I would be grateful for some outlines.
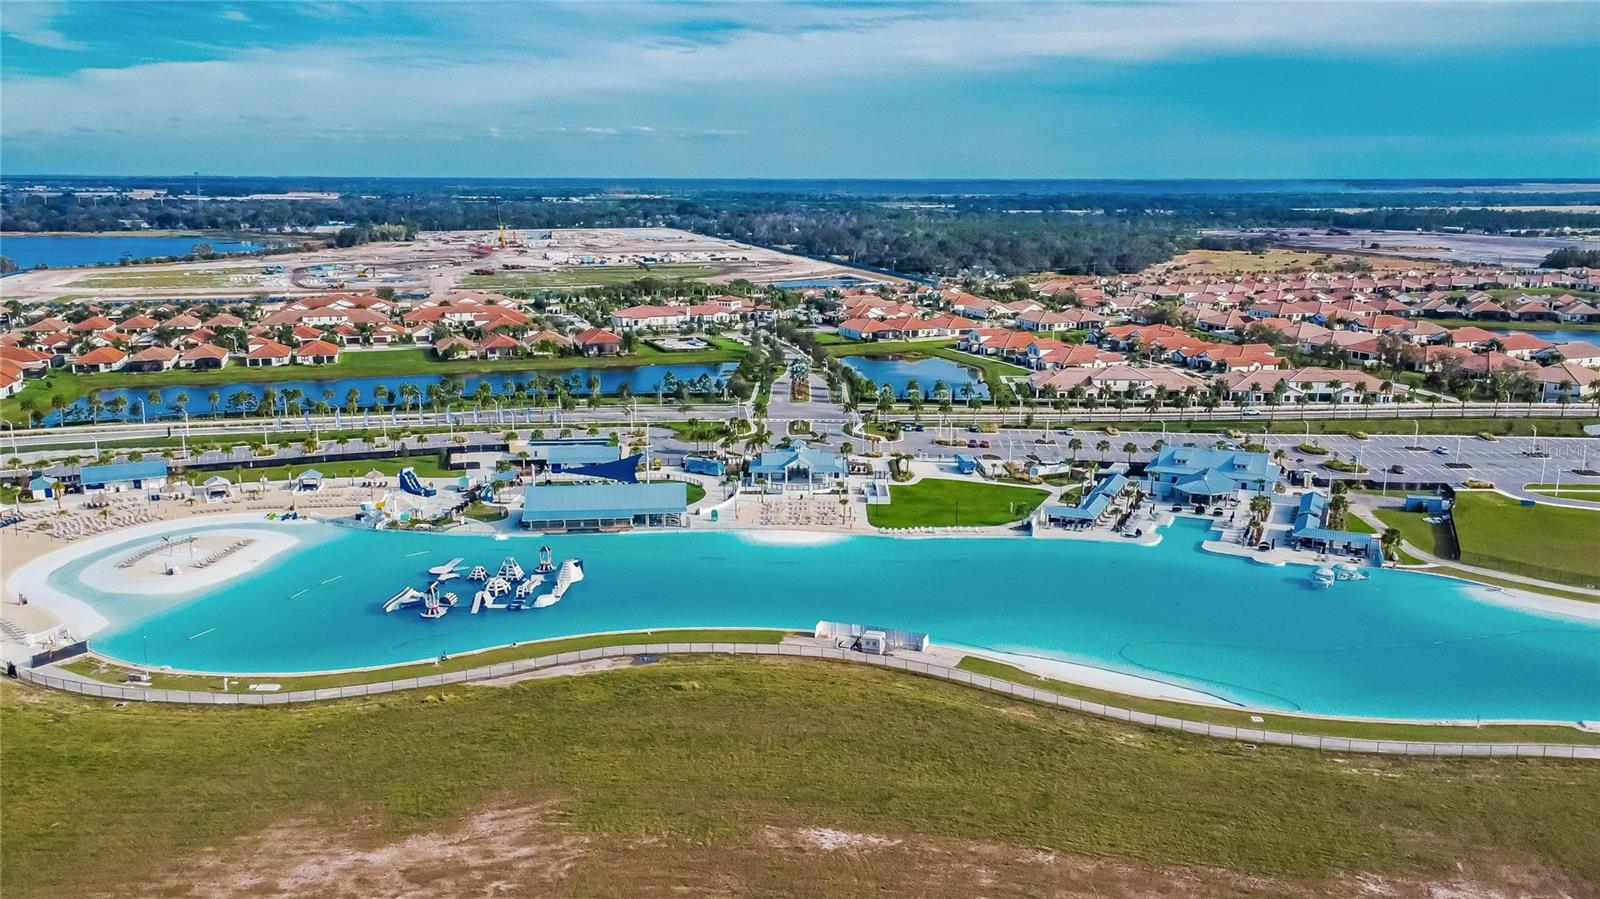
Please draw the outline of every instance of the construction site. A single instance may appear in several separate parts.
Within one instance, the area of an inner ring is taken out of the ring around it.
[[[24,302],[171,299],[218,299],[303,296],[337,290],[367,291],[385,288],[420,297],[460,288],[495,290],[580,289],[611,286],[646,277],[725,283],[740,279],[763,283],[879,277],[845,265],[669,228],[499,230],[423,232],[413,241],[381,243],[260,257],[240,256],[190,262],[34,270],[0,281],[0,298]]]

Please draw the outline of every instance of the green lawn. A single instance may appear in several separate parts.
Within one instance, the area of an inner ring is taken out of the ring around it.
[[[1452,566],[1438,565],[1428,570],[1436,573],[1456,577],[1461,579],[1500,587],[1584,602],[1600,602],[1600,597],[1588,594],[1529,584],[1481,574]],[[1408,561],[1402,552],[1402,562]]]
[[[463,671],[505,662],[609,646],[651,642],[699,642],[778,643],[785,637],[786,631],[761,629],[659,629],[652,631],[639,631],[534,641],[424,662],[340,673],[283,677],[230,678],[229,687],[224,692],[220,677],[150,672],[151,686],[157,689],[215,692],[248,693],[250,684],[279,684],[284,692],[310,690],[375,683]],[[90,656],[82,656],[61,666],[78,674],[111,683],[123,683],[135,669]]]
[[[988,357],[981,357],[966,353],[952,347],[943,347],[930,354],[979,370],[986,385],[990,387],[991,392],[1007,378],[1025,377],[1030,374],[1030,370]],[[952,399],[959,401],[961,397],[957,396]]]
[[[929,896],[1061,894],[1082,885],[1081,857],[1100,858],[1171,878],[1249,877],[1232,895],[1352,895],[1363,875],[1435,879],[1515,877],[1518,870],[1552,872],[1568,896],[1600,892],[1600,863],[1589,822],[1600,786],[1600,766],[1585,762],[1359,757],[1217,741],[1126,726],[933,680],[868,667],[781,660],[690,657],[582,677],[531,681],[503,688],[462,686],[296,708],[215,709],[103,702],[0,682],[5,834],[0,850],[8,899],[102,895],[187,895],[257,860],[321,845],[358,853],[413,836],[442,847],[470,814],[489,809],[542,809],[535,830],[463,837],[495,886],[469,891],[479,895],[889,895],[907,891]],[[852,849],[832,859],[816,850],[774,850],[769,829],[827,828],[912,840],[899,853]],[[466,877],[469,865],[382,861],[384,876]],[[373,896],[387,891],[328,861],[326,893]],[[404,892],[466,895],[447,880]],[[1010,891],[1005,885],[1045,876],[1056,880]],[[530,852],[510,859],[497,835]],[[934,839],[940,863],[916,847]]]
[[[868,506],[868,520],[873,526],[887,528],[973,526],[1002,525],[1025,518],[1049,496],[1048,491],[1033,488],[938,478],[928,478],[913,484],[891,486],[889,504]]]
[[[1527,506],[1501,494],[1484,491],[1459,491],[1454,510],[1462,563],[1573,585],[1589,587],[1600,585],[1600,512],[1542,504]]]
[[[954,347],[955,341],[947,339],[939,340],[869,341],[848,341],[840,338],[840,342],[830,342],[825,344],[825,350],[829,356],[839,357],[861,355],[913,354],[934,355],[937,349]]]
[[[237,468],[206,472],[205,476],[215,473],[234,479],[242,478],[244,483],[254,483],[264,477],[269,481],[282,481],[313,468],[330,478],[358,478],[375,469],[391,477],[405,467],[413,467],[420,478],[458,478],[465,472],[447,470],[440,465],[437,454],[427,453],[386,459],[374,459],[344,462],[268,466],[255,468]]]
[[[633,354],[603,357],[556,356],[490,361],[468,359],[438,360],[429,349],[373,350],[343,353],[339,363],[320,367],[289,365],[265,368],[247,368],[237,365],[210,371],[175,370],[149,373],[114,373],[82,375],[62,370],[54,371],[19,394],[0,401],[0,416],[19,423],[23,422],[22,401],[29,398],[42,411],[49,412],[52,396],[61,396],[63,404],[70,404],[93,390],[113,388],[145,389],[189,384],[201,388],[245,382],[273,382],[289,380],[331,380],[361,377],[392,377],[421,374],[485,374],[640,366],[655,364],[693,364],[737,361],[748,350],[744,345],[726,338],[708,337],[713,349],[669,353],[641,344]]]
[[[687,490],[687,504],[692,505],[703,499],[706,495],[706,490],[699,482],[690,481],[685,482]]]
[[[719,269],[708,266],[676,265],[648,266],[577,267],[539,272],[504,272],[492,275],[473,275],[462,279],[461,287],[496,290],[545,289],[620,286],[646,278],[666,280],[692,280],[713,277],[719,273]]]
[[[1429,524],[1424,520],[1429,514],[1422,512],[1409,512],[1394,508],[1380,508],[1373,510],[1373,514],[1387,526],[1398,529],[1405,541],[1438,558],[1449,559],[1454,556],[1455,549],[1447,527],[1442,524]]]

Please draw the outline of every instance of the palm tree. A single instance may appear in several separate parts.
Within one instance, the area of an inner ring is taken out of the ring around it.
[[[1084,444],[1083,440],[1074,436],[1068,442],[1068,447],[1072,454],[1072,460],[1075,464],[1077,460],[1079,451],[1083,448]]]
[[[1111,449],[1112,445],[1110,441],[1106,439],[1100,439],[1095,446],[1096,451],[1100,453],[1101,461],[1105,461],[1105,453]]]
[[[1265,522],[1272,510],[1272,503],[1270,498],[1264,495],[1256,495],[1250,500],[1249,508],[1255,520],[1259,522]]]
[[[1398,550],[1402,539],[1401,530],[1391,527],[1385,529],[1380,536],[1380,544],[1384,558],[1392,560],[1398,558]]]
[[[213,389],[207,393],[207,397],[211,412],[213,418],[217,417],[220,410],[221,396],[219,391]]]
[[[1137,452],[1138,448],[1136,443],[1129,441],[1124,444],[1122,448],[1126,455],[1128,463],[1131,464],[1134,453]]]

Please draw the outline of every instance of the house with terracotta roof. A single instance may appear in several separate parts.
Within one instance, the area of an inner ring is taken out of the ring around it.
[[[1552,343],[1528,332],[1514,332],[1506,335],[1501,335],[1498,339],[1501,351],[1512,357],[1525,360],[1533,358],[1537,354],[1553,347]]]
[[[1563,307],[1560,311],[1559,316],[1561,321],[1567,323],[1600,323],[1600,307],[1588,302],[1580,302]]]
[[[278,342],[264,338],[254,338],[249,341],[248,350],[242,359],[247,367],[272,367],[289,364],[294,353],[290,348]]]
[[[545,329],[529,335],[524,338],[523,343],[535,351],[546,352],[558,351],[563,348],[572,345],[573,341],[564,335],[554,330]]]
[[[207,343],[201,343],[183,352],[179,358],[177,366],[197,370],[211,370],[224,368],[229,362],[229,353],[221,347]]]
[[[1571,362],[1563,362],[1558,364],[1544,367],[1531,373],[1532,377],[1541,384],[1541,398],[1543,402],[1582,401],[1591,396],[1591,391],[1600,380],[1600,372]]]
[[[51,354],[35,349],[14,344],[0,345],[0,362],[5,362],[16,367],[24,380],[42,377],[48,373],[51,367],[53,358]]]
[[[110,346],[100,346],[72,358],[72,368],[79,373],[93,373],[117,371],[123,368],[128,358],[125,352]]]
[[[123,370],[135,372],[156,372],[169,370],[174,367],[180,356],[179,351],[163,346],[151,346],[135,354],[127,360]]]
[[[1600,367],[1600,347],[1585,341],[1574,341],[1555,345],[1539,354],[1549,364],[1550,359],[1558,358],[1562,361],[1568,362],[1591,368]],[[4,358],[4,352],[0,350],[0,358]]]
[[[472,341],[459,335],[448,335],[432,343],[432,349],[436,357],[441,359],[462,358],[469,358],[476,355],[476,346]]]
[[[1072,368],[1037,372],[1028,379],[1036,394],[1068,395],[1075,387],[1090,396],[1117,396],[1149,399],[1159,388],[1170,394],[1182,393],[1186,390],[1203,390],[1206,385],[1200,380],[1171,368],[1159,367],[1137,367],[1125,365],[1113,365],[1099,368]]]
[[[1308,403],[1349,405],[1365,403],[1369,397],[1374,403],[1385,404],[1394,402],[1395,388],[1374,376],[1360,371],[1311,367],[1295,369],[1229,372],[1224,378],[1231,402],[1247,405],[1267,404],[1275,394],[1282,404]]]
[[[612,329],[617,332],[624,332],[645,329],[678,329],[688,324],[690,319],[689,306],[636,305],[616,310],[610,316]]]
[[[25,379],[21,367],[0,357],[0,398],[6,398],[14,395],[22,390],[25,386]]]
[[[480,339],[474,348],[476,356],[481,359],[494,360],[509,358],[521,350],[522,344],[514,338],[504,333],[492,333]]]
[[[324,365],[338,363],[341,350],[339,345],[320,339],[305,342],[294,348],[292,355],[294,361],[299,364],[316,365]]]
[[[620,336],[610,331],[600,328],[589,328],[577,334],[573,339],[575,344],[584,355],[592,356],[603,355],[615,355],[621,352],[623,340]]]
[[[76,334],[90,334],[113,330],[116,324],[110,319],[103,316],[95,315],[87,318],[70,326],[68,330]]]
[[[1207,344],[1201,346],[1182,349],[1174,352],[1174,360],[1194,369],[1213,372],[1246,371],[1268,370],[1277,368],[1282,362],[1267,344]]]

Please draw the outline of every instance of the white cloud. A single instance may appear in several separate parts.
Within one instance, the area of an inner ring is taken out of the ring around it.
[[[220,18],[226,21],[245,23],[251,21],[250,16],[240,9],[227,9],[220,14]]]
[[[0,34],[28,44],[51,49],[79,51],[88,50],[88,45],[68,38],[52,26],[63,10],[63,5],[58,3],[34,2],[10,2],[0,12]]]
[[[622,136],[658,140],[745,135],[750,119],[768,127],[761,97],[814,90],[827,97],[848,96],[853,85],[879,86],[958,72],[1013,72],[1021,79],[1046,69],[1062,77],[1098,76],[1112,67],[1231,54],[1407,56],[1563,40],[1594,31],[1591,4],[1309,3],[939,4],[928,6],[836,6],[652,4],[621,7],[613,5],[450,4],[430,33],[419,37],[362,38],[359,16],[372,8],[296,6],[303,15],[351,17],[353,26],[335,40],[227,53],[217,59],[84,69],[65,75],[8,74],[0,86],[0,130],[8,139],[27,127],[52,135],[111,122],[148,139],[167,141],[223,135],[246,140],[268,135],[286,143],[316,135],[349,135],[349,121],[360,120],[364,137],[436,135],[459,129],[506,139]],[[76,43],[51,27],[56,12],[41,4],[5,2],[5,34],[47,47]],[[685,108],[710,108],[694,114],[704,127],[684,128]]]

